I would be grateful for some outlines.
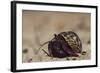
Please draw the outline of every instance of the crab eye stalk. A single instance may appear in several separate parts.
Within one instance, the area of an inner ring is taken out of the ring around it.
[[[54,35],[55,39],[57,36],[55,33]]]

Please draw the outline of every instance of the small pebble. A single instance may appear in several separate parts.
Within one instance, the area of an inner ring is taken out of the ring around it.
[[[87,44],[90,44],[90,40],[89,41],[88,39]]]
[[[86,55],[86,51],[84,51],[83,50],[82,55]]]
[[[78,60],[75,58],[71,59],[74,60]]]
[[[29,50],[25,49],[24,48],[23,53],[27,53],[28,51]]]
[[[66,60],[71,60],[68,58],[66,58]]]
[[[28,61],[28,62],[32,62],[32,58],[31,57]]]

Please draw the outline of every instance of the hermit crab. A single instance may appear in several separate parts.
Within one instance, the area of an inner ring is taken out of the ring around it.
[[[69,32],[62,32],[58,34],[54,34],[54,38],[51,40],[45,43],[38,49],[40,49],[46,44],[48,44],[48,52],[44,50],[46,49],[42,49],[46,54],[50,57],[60,58],[71,57],[77,57],[80,55],[78,54],[82,52],[82,44],[80,39],[76,33],[71,31],[67,31]]]

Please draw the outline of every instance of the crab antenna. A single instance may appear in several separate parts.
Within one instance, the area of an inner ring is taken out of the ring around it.
[[[39,52],[42,47],[48,43],[50,42],[48,41],[44,43],[43,43],[39,48],[37,52]]]
[[[51,56],[43,49],[42,49],[44,53],[48,54],[47,55],[47,56]]]

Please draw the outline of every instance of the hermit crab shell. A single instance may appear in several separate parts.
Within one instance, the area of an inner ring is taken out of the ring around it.
[[[69,32],[62,32],[58,35],[64,36],[63,37],[71,48],[76,52],[79,53],[83,52],[82,51],[82,44],[80,39],[77,34],[71,31],[67,31]]]

